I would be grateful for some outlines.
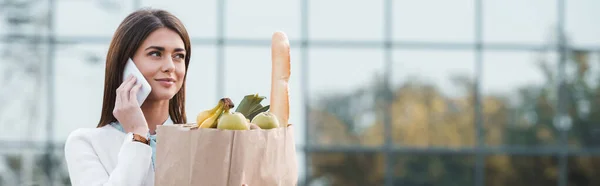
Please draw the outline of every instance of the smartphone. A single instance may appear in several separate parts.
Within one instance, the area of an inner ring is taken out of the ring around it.
[[[136,85],[141,83],[141,88],[136,95],[139,106],[141,106],[150,93],[151,92],[151,88],[148,82],[144,77],[131,58],[129,58],[125,66],[124,70],[123,81],[127,81],[126,80],[129,75],[133,75],[136,79]]]

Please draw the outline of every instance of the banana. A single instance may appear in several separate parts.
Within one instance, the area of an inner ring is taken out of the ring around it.
[[[196,126],[198,126],[198,127],[206,120],[217,112],[219,108],[222,108],[225,103],[225,98],[221,98],[223,99],[220,99],[217,105],[213,108],[212,109],[203,111],[198,114],[196,120]]]
[[[222,107],[218,109],[216,109],[218,110],[214,113],[200,124],[199,127],[200,128],[216,128],[212,126],[218,123],[217,122],[217,121],[222,114],[223,112],[223,107]]]
[[[220,118],[223,112],[223,111],[228,110],[234,107],[234,103],[228,98],[221,98],[217,106],[210,110],[204,111],[199,114],[197,118],[197,126],[200,128],[216,128],[218,119]]]

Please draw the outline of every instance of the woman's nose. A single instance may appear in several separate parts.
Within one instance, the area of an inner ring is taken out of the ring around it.
[[[172,58],[166,58],[166,59],[162,66],[162,71],[165,72],[169,72],[173,71],[175,67],[174,62]]]

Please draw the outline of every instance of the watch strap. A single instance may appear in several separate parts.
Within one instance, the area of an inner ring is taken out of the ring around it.
[[[135,133],[133,133],[133,141],[135,141],[143,143],[149,145],[149,140],[145,137]]]

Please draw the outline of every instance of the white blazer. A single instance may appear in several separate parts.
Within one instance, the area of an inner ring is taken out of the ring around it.
[[[152,151],[151,146],[133,141],[131,132],[127,134],[122,132],[110,125],[99,128],[83,128],[73,131],[68,137],[64,148],[66,161],[72,186],[154,186],[154,172],[151,161]]]

